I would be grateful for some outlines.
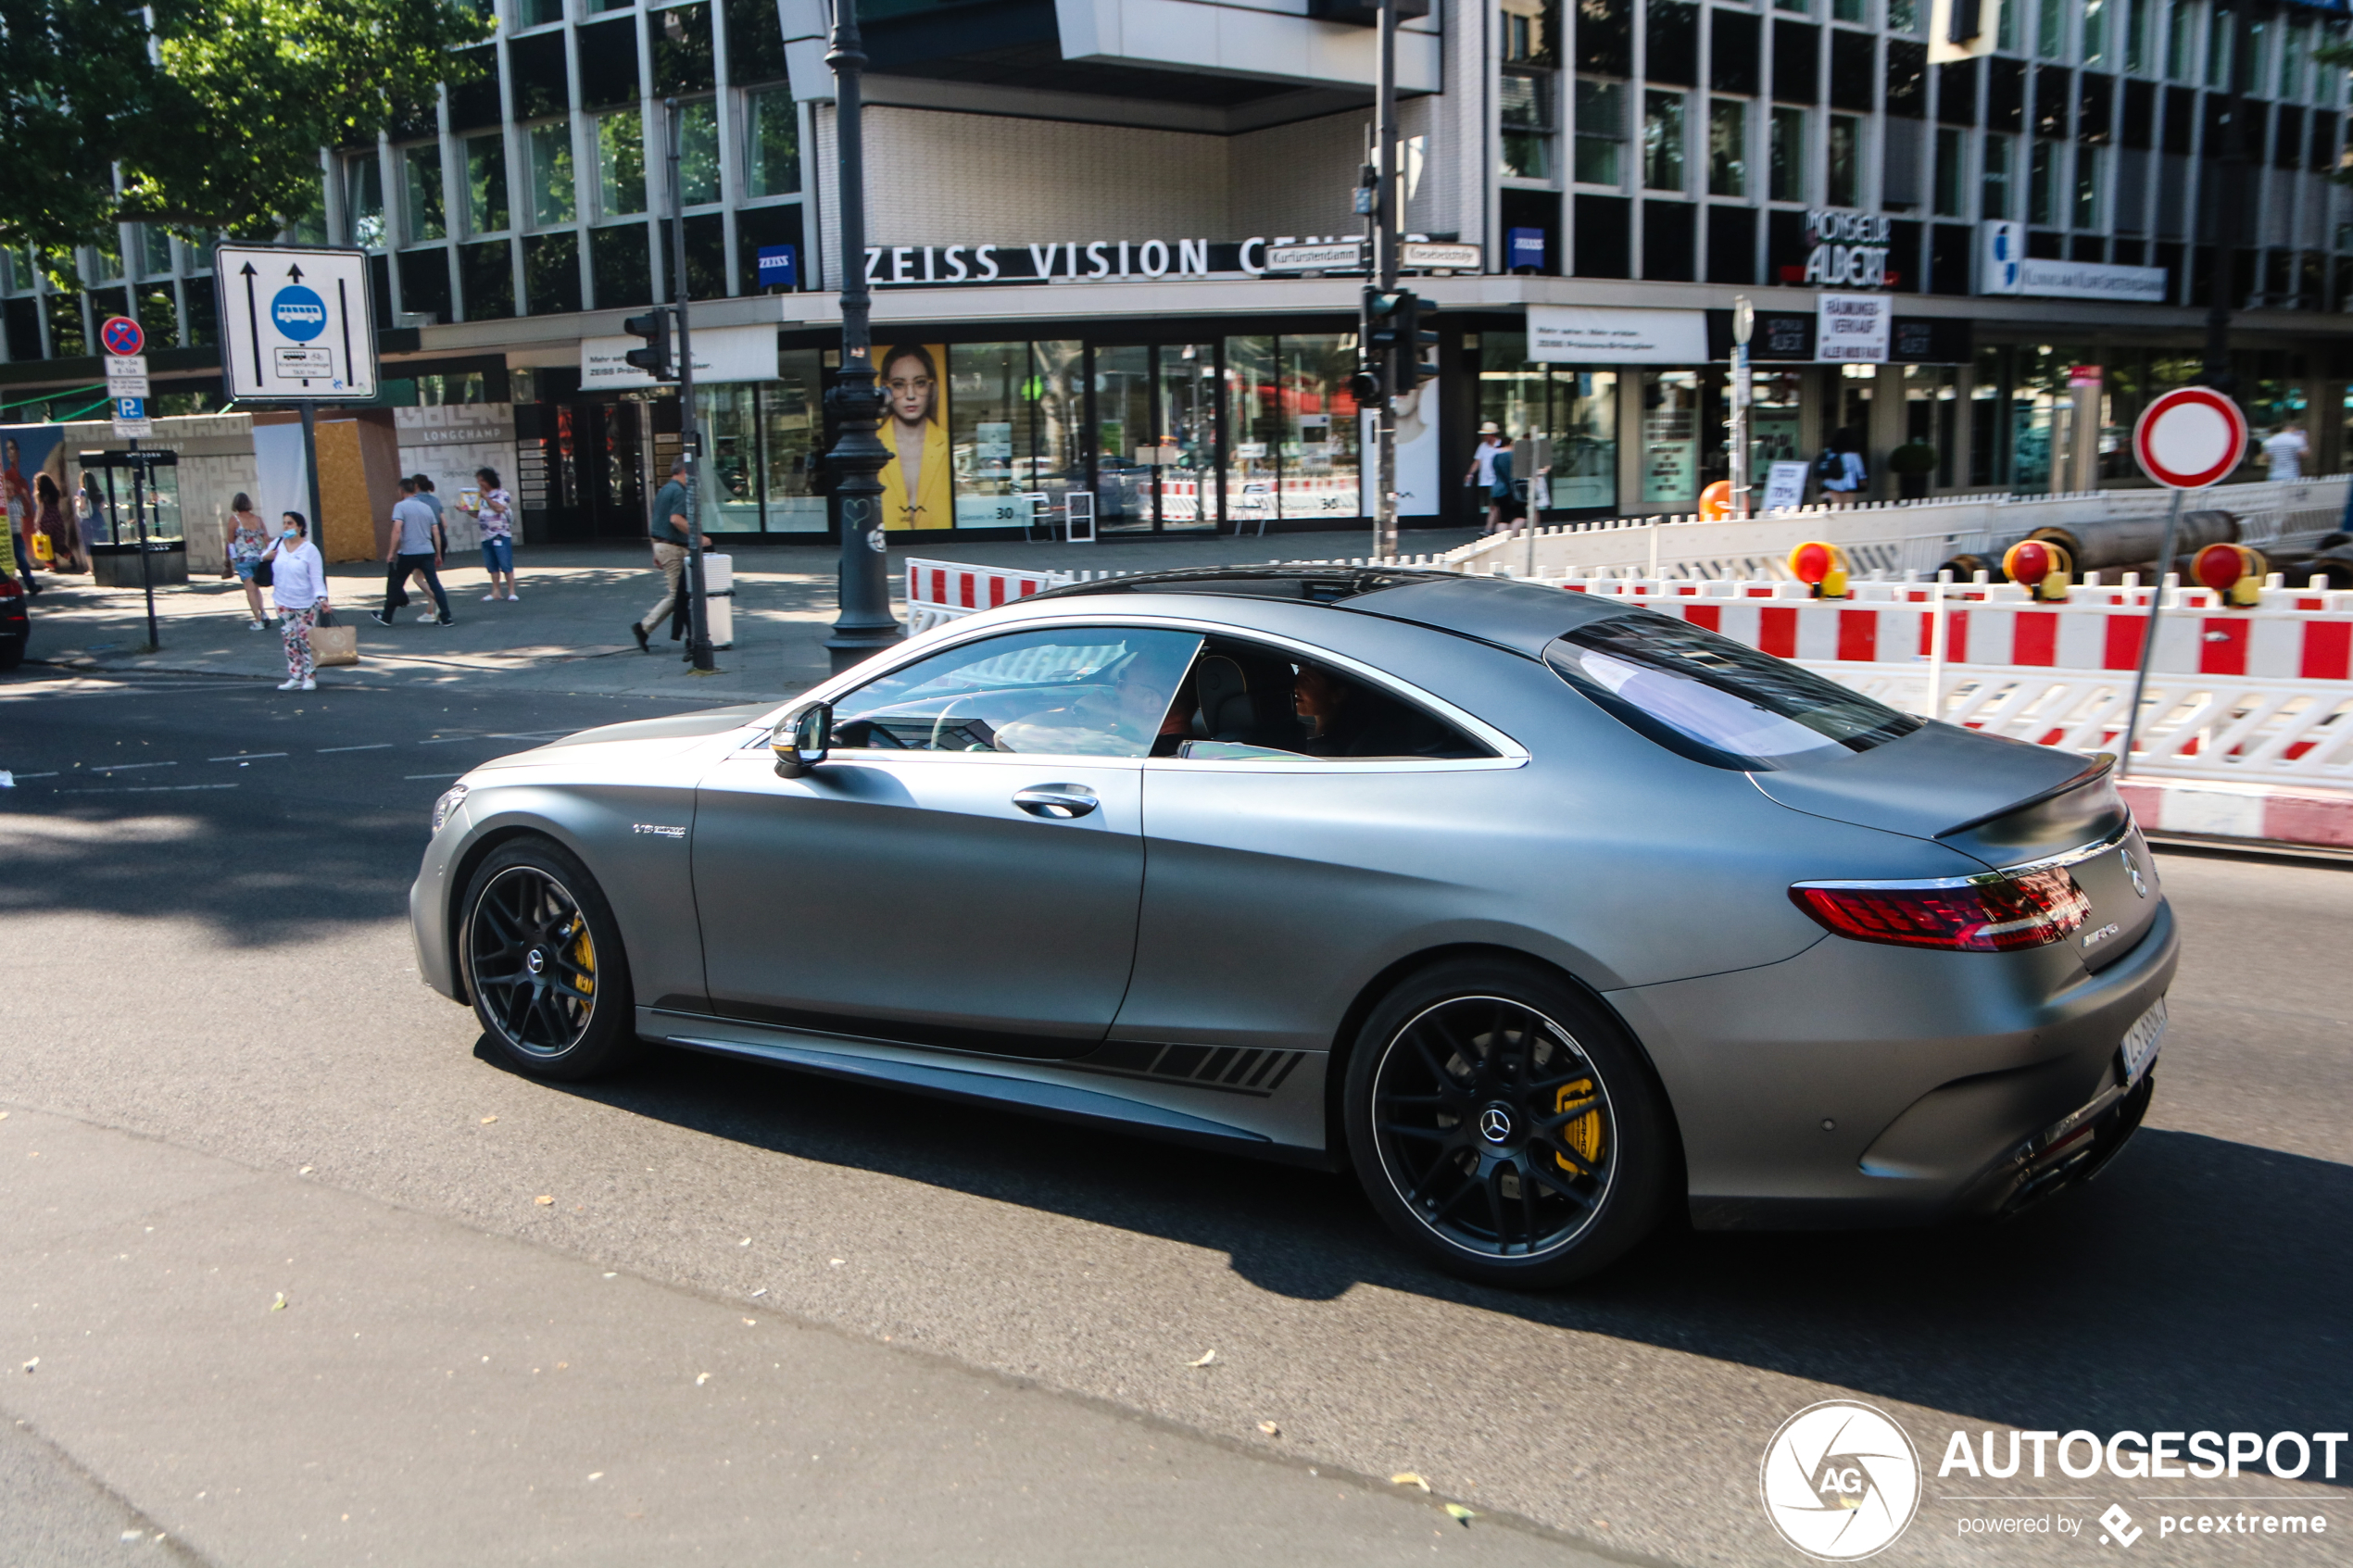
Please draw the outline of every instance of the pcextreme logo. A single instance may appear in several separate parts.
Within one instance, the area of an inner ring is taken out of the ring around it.
[[[1760,1489],[1765,1509],[1778,1532],[1795,1549],[1822,1561],[1846,1562],[1868,1558],[1894,1542],[1913,1521],[1921,1497],[1921,1468],[1917,1451],[1903,1428],[1882,1411],[1856,1401],[1829,1400],[1805,1408],[1784,1423],[1768,1445],[1761,1468]]]

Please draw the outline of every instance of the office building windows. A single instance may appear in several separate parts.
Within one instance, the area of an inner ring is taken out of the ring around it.
[[[414,244],[444,239],[447,232],[440,151],[437,142],[408,146],[400,153],[405,189],[406,242]]]
[[[788,90],[779,88],[749,94],[746,100],[747,142],[746,174],[747,194],[755,198],[797,194],[800,188],[800,177],[797,108]]]
[[[1647,190],[1680,192],[1685,189],[1685,95],[1675,92],[1649,92],[1645,94],[1643,138],[1643,184]]]
[[[2027,221],[2038,225],[2050,225],[2056,223],[2056,192],[2061,146],[2054,143],[2038,141],[2032,144],[2028,173]]]
[[[374,249],[385,246],[384,210],[381,161],[374,147],[345,158],[343,165],[346,243],[355,246]]]
[[[2032,0],[2035,19],[2035,53],[2043,58],[2055,59],[2062,56],[2065,47],[2066,0]]]
[[[1806,166],[1806,113],[1804,109],[1778,107],[1771,109],[1768,151],[1768,197],[1773,201],[1800,202],[1806,200],[1804,171]]]
[[[1743,197],[1748,194],[1747,127],[1748,104],[1738,100],[1714,99],[1710,106],[1708,161],[1709,167],[1708,190],[1712,196]]]
[[[467,182],[468,233],[477,235],[504,232],[510,225],[504,135],[499,132],[467,137],[463,144]]]
[[[639,214],[646,210],[645,158],[640,110],[629,108],[601,114],[595,119],[598,162],[598,213],[605,218]]]
[[[2082,26],[2081,44],[2081,61],[2086,66],[2100,66],[2108,64],[2108,38],[2110,7],[2108,0],[2083,0],[2082,11]]]
[[[2106,148],[2085,146],[2077,149],[2072,227],[2081,230],[2099,229],[2101,222],[2100,196],[2102,166]]]
[[[1576,84],[1574,179],[1580,183],[1617,186],[1623,183],[1622,151],[1625,136],[1625,87],[1619,83],[1579,79]]]
[[[2011,193],[2014,174],[2015,138],[1990,133],[1985,137],[1982,186],[1982,219],[1986,220],[2009,220],[2014,214]]]
[[[1932,201],[1935,217],[1957,219],[1965,217],[1968,132],[1955,128],[1940,128],[1936,131]]]
[[[679,179],[685,206],[713,204],[721,199],[721,169],[718,145],[717,106],[711,99],[685,102],[680,108],[680,156]]]
[[[1855,116],[1834,115],[1828,119],[1826,178],[1826,204],[1836,208],[1858,207],[1862,180],[1862,121]]]
[[[1552,178],[1551,142],[1554,80],[1550,73],[1506,72],[1501,77],[1499,111],[1502,130],[1502,174],[1538,181]]]
[[[526,133],[530,166],[531,216],[534,225],[544,228],[573,222],[576,214],[573,141],[569,121],[532,126]]]

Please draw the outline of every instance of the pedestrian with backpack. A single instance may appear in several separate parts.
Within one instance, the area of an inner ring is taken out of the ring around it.
[[[1842,427],[1831,433],[1828,446],[1817,460],[1815,470],[1827,503],[1834,507],[1851,506],[1860,499],[1869,483],[1866,467],[1860,452],[1860,443],[1852,429]]]

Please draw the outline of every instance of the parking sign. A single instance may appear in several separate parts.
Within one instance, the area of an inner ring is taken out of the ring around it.
[[[250,401],[369,401],[377,395],[377,365],[365,253],[358,250],[223,245],[215,253],[224,381],[231,397]]]

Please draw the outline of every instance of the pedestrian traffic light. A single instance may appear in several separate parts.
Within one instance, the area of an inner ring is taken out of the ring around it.
[[[1377,369],[1368,367],[1353,373],[1349,383],[1352,396],[1360,408],[1377,408],[1384,400],[1382,377]]]
[[[1433,356],[1440,335],[1424,324],[1436,308],[1409,291],[1399,295],[1401,302],[1397,313],[1397,346],[1399,353],[1394,376],[1396,395],[1409,395],[1421,382],[1437,380],[1441,372],[1437,364],[1425,360],[1426,352]]]
[[[644,340],[645,346],[629,350],[624,357],[626,363],[646,372],[658,382],[673,382],[678,379],[672,354],[671,318],[668,308],[657,307],[643,315],[625,319],[623,324],[625,332]]]

